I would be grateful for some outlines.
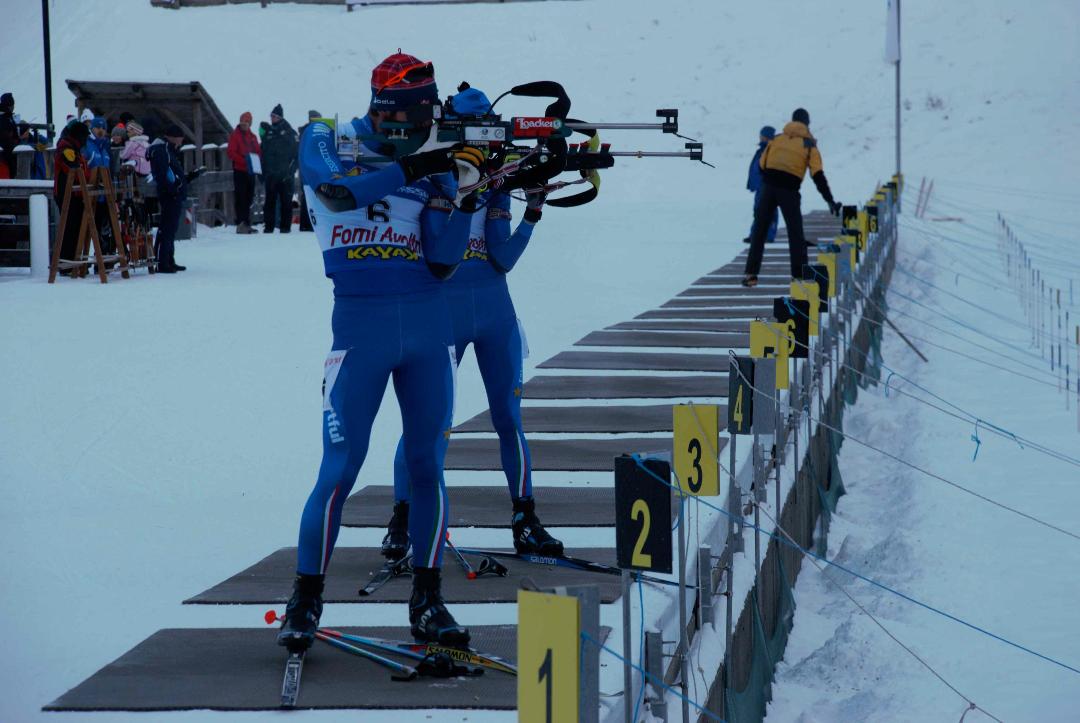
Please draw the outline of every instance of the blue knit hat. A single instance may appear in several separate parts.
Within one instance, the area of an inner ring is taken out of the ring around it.
[[[450,109],[447,113],[447,117],[483,117],[491,112],[491,104],[486,94],[479,90],[471,87],[466,83],[462,83],[459,87],[459,92],[450,99]]]
[[[95,116],[91,122],[91,128],[100,128],[105,129],[107,128],[106,119],[100,116]]]
[[[766,138],[770,140],[775,137],[775,127],[768,125],[761,127],[759,135]]]

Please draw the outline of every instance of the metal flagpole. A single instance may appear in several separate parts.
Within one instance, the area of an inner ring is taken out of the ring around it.
[[[900,20],[901,16],[900,0],[896,0],[896,39],[897,47],[895,69],[895,117],[896,131],[895,135],[896,175],[901,175],[901,96],[900,92],[901,66],[900,44],[901,34]],[[897,209],[899,212],[899,199],[897,199]]]
[[[42,0],[42,17],[45,89],[46,122],[48,126],[46,133],[47,139],[51,141],[53,137],[53,118],[51,72],[51,59],[50,32],[48,0]]]

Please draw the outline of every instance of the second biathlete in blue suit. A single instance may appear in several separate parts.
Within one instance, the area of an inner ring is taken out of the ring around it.
[[[457,271],[446,285],[454,332],[455,355],[459,364],[468,345],[472,345],[485,386],[492,423],[498,435],[501,460],[513,506],[511,524],[516,550],[557,556],[563,554],[563,544],[551,536],[537,518],[533,496],[529,447],[521,428],[521,400],[523,381],[523,361],[528,349],[509,291],[506,278],[524,252],[541,215],[543,195],[531,193],[523,220],[512,230],[511,200],[508,194],[495,191],[480,196],[481,210],[474,215],[470,227],[468,247]],[[382,552],[393,559],[404,555],[409,543],[411,527],[409,505],[412,480],[403,445],[399,442],[394,469],[395,507]],[[484,116],[491,108],[484,93],[469,87],[451,98],[453,111],[458,115]]]

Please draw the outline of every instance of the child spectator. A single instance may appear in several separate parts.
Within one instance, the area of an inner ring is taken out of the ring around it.
[[[143,132],[142,126],[137,122],[133,120],[127,123],[126,128],[128,139],[120,155],[121,160],[125,166],[132,167],[135,173],[141,177],[145,177],[151,173],[151,165],[148,159],[149,138]]]

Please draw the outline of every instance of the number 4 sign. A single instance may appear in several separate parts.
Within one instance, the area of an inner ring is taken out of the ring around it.
[[[522,723],[577,723],[579,719],[579,672],[581,663],[580,602],[576,597],[549,594],[520,590],[518,594],[518,665],[517,690],[518,720]]]

